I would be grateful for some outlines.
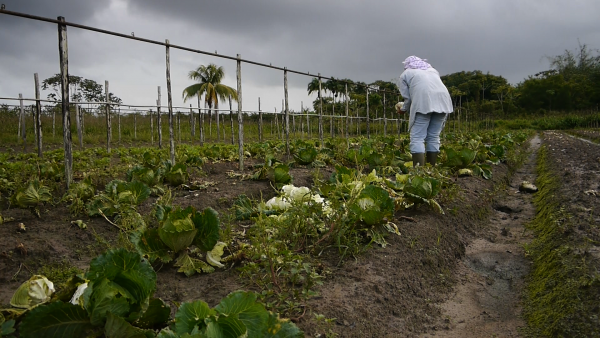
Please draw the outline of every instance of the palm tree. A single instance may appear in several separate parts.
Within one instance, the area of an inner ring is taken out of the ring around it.
[[[203,94],[205,99],[205,104],[209,109],[209,121],[212,126],[212,121],[211,117],[213,107],[218,110],[219,100],[225,101],[230,97],[237,102],[237,91],[231,87],[221,84],[224,74],[223,67],[211,63],[207,66],[201,65],[195,70],[188,72],[188,78],[198,82],[183,89],[183,95],[184,102],[196,96],[200,99]],[[217,136],[219,139],[218,118],[218,112],[217,115]]]

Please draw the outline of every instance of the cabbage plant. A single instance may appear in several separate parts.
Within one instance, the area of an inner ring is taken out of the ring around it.
[[[217,306],[210,308],[204,301],[183,302],[171,319],[171,309],[163,300],[153,297],[156,287],[156,274],[151,265],[137,253],[129,252],[124,249],[111,250],[92,260],[86,277],[89,281],[87,287],[83,288],[83,295],[75,302],[51,301],[44,304],[39,304],[23,315],[7,322],[6,329],[2,326],[2,335],[14,332],[11,326],[18,322],[19,336],[23,338],[70,337],[266,337],[303,337],[302,333],[293,323],[267,311],[257,300],[256,295],[251,292],[236,291],[223,298]]]
[[[200,213],[190,206],[184,209],[176,207],[166,214],[160,223],[158,229],[146,228],[139,229],[131,234],[130,239],[138,252],[146,257],[152,262],[158,259],[165,263],[172,261],[177,254],[175,266],[180,267],[179,272],[183,272],[189,276],[195,273],[210,272],[214,271],[211,265],[221,267],[218,263],[221,256],[215,251],[212,255],[209,264],[199,259],[199,250],[206,252],[214,251],[219,239],[219,219],[218,214],[213,208],[206,208]],[[192,245],[198,249],[192,250]]]
[[[39,304],[49,301],[55,290],[53,283],[43,276],[39,275],[35,275],[25,282],[17,289],[10,302],[10,306],[21,308],[28,309]]]
[[[37,180],[33,180],[28,183],[26,187],[17,190],[14,194],[11,199],[11,203],[23,209],[28,209],[35,215],[39,218],[40,216],[39,205],[43,203],[50,202],[52,198],[52,196],[49,188],[41,183]]]
[[[403,192],[406,199],[415,204],[419,204],[424,203],[430,205],[435,210],[443,214],[443,210],[439,204],[434,198],[441,190],[441,183],[436,179],[427,177],[413,176],[404,187]]]

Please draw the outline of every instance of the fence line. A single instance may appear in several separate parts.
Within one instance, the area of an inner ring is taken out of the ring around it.
[[[172,96],[170,72],[170,48],[237,61],[237,85],[238,107],[237,112],[238,118],[239,170],[243,171],[243,144],[244,140],[243,127],[241,64],[245,63],[283,71],[284,75],[284,93],[285,101],[282,113],[286,116],[282,121],[285,133],[287,154],[289,157],[289,115],[287,79],[287,72],[318,78],[319,84],[318,96],[320,101],[318,114],[319,122],[319,139],[323,141],[323,116],[322,85],[322,79],[332,80],[347,84],[346,81],[323,76],[318,72],[316,77],[308,72],[298,71],[254,61],[242,59],[240,53],[235,57],[208,52],[183,46],[170,44],[169,39],[163,42],[142,38],[84,25],[68,22],[60,15],[56,20],[48,18],[10,11],[6,10],[3,4],[0,13],[23,18],[57,24],[58,30],[58,41],[61,82],[63,129],[63,134],[65,157],[65,173],[67,189],[72,179],[72,164],[73,160],[71,151],[72,143],[70,131],[70,115],[67,38],[67,26],[152,44],[164,46],[166,53],[166,71],[169,125],[169,135],[171,162],[175,164]],[[38,155],[42,157],[41,110],[41,102],[49,102],[39,98],[39,83],[36,72],[36,99],[35,97],[37,120],[36,130],[38,145]],[[106,111],[107,137],[107,150],[110,154],[111,136],[111,106],[119,107],[122,105],[110,102],[108,89],[109,83],[105,81],[106,101],[102,103],[92,103],[98,105],[105,105]],[[366,109],[367,137],[370,137],[369,98],[369,91],[373,90],[382,93],[388,92],[367,84],[359,84],[366,88]],[[159,134],[159,147],[162,147],[162,141],[160,87],[159,88],[159,99],[156,106]],[[203,117],[202,110],[199,106],[198,109],[201,119],[201,142],[203,142]],[[343,117],[341,116],[334,116],[332,111],[330,118],[331,133],[333,137],[333,117]],[[219,126],[219,114],[217,109],[217,129]],[[138,108],[149,108],[150,106],[139,106]],[[78,106],[86,103],[73,103]],[[180,113],[177,120],[180,126]],[[193,117],[193,109],[189,110]],[[400,95],[394,91],[393,95]],[[187,107],[180,107],[180,109],[187,109]],[[275,114],[276,121],[279,115]],[[347,121],[351,121],[347,115]],[[346,129],[350,124],[346,123]],[[346,101],[348,96],[346,91]],[[212,119],[208,122],[212,124]]]

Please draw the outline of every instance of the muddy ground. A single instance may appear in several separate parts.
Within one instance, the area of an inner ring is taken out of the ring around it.
[[[471,177],[454,179],[457,187],[439,200],[446,214],[440,215],[425,206],[396,213],[394,221],[402,236],[388,236],[388,247],[374,247],[362,256],[348,259],[340,265],[337,252],[324,252],[323,264],[331,272],[316,296],[310,300],[306,314],[297,320],[297,325],[310,337],[319,337],[330,330],[342,337],[480,337],[485,336],[516,337],[524,323],[520,316],[520,295],[530,262],[525,258],[522,245],[532,237],[522,226],[536,215],[531,195],[518,192],[518,187],[522,180],[535,181],[535,155],[541,143],[553,149],[552,158],[564,171],[567,192],[580,212],[577,217],[595,222],[585,229],[597,237],[599,218],[591,210],[600,210],[599,197],[583,194],[588,190],[600,191],[600,147],[560,133],[548,133],[532,140],[525,146],[530,154],[522,167],[515,172],[505,164],[494,166],[493,180]],[[101,218],[82,218],[89,225],[86,231],[69,224],[73,220],[65,206],[47,206],[38,220],[30,212],[16,209],[2,210],[2,215],[17,219],[0,227],[0,303],[6,305],[19,285],[44,265],[59,266],[62,261],[86,269],[90,260],[108,247],[119,245],[118,230]],[[202,299],[214,306],[231,291],[248,288],[235,268],[187,278],[170,265],[156,266],[158,272],[157,295],[170,303]],[[195,179],[215,183],[204,191],[178,191],[174,204],[199,208],[211,206],[225,216],[238,194],[267,199],[276,194],[268,182],[240,181],[227,175],[228,171],[237,169],[237,163],[206,164],[203,174]],[[296,168],[291,170],[295,185],[312,185],[315,169]],[[329,326],[317,325],[314,314],[321,314],[328,318],[335,318]],[[15,230],[19,221],[27,225],[27,232],[20,233]],[[147,200],[140,210],[142,214],[149,211],[153,200]],[[320,174],[328,176],[332,169],[319,169]],[[25,246],[26,252],[14,249],[21,243]],[[231,221],[221,218],[224,226]]]

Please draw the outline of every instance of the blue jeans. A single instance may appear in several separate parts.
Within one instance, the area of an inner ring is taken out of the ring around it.
[[[439,152],[440,142],[440,134],[444,126],[448,113],[439,113],[433,112],[428,114],[416,113],[414,122],[412,127],[410,130],[410,153]]]

